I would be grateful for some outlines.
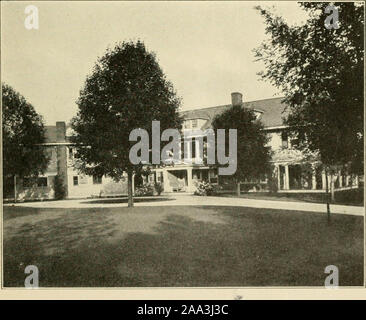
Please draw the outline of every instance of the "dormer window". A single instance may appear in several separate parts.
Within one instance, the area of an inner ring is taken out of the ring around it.
[[[260,118],[262,114],[263,113],[257,112],[255,112],[256,120],[260,119]]]
[[[253,109],[255,117],[256,117],[256,120],[260,119],[263,113],[263,111],[255,109]]]
[[[198,120],[197,119],[193,119],[192,122],[192,128],[197,128],[198,122]]]
[[[282,141],[282,147],[286,149],[287,147],[288,149],[288,133],[285,131],[283,131],[281,135]]]

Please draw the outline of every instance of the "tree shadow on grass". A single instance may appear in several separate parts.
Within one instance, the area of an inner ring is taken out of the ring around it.
[[[110,212],[116,217],[116,212],[112,210],[100,215],[84,215],[84,219],[76,217],[66,224],[60,219],[53,220],[53,226],[38,226],[38,233],[32,234],[29,225],[24,226],[22,233],[4,242],[4,270],[5,286],[24,286],[24,267],[30,264],[37,265],[40,271],[40,287],[128,287],[175,286],[179,287],[198,286],[323,286],[326,275],[323,271],[327,265],[334,264],[339,268],[340,286],[363,285],[363,240],[362,217],[333,215],[331,225],[327,224],[323,214],[249,208],[219,207],[172,207],[168,214],[160,216],[143,232],[128,232],[122,237],[115,236],[123,220],[111,219]],[[61,250],[47,251],[47,241]],[[141,219],[147,219],[148,215],[142,216],[145,209],[136,209],[135,215],[141,214]]]

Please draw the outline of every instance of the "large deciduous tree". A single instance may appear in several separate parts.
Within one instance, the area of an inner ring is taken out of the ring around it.
[[[138,128],[145,129],[151,136],[152,120],[160,121],[161,132],[168,128],[181,128],[181,121],[178,111],[181,102],[172,85],[166,78],[158,63],[154,53],[148,52],[142,41],[118,43],[113,49],[108,49],[104,56],[99,58],[90,76],[88,76],[84,87],[81,91],[77,104],[79,108],[77,115],[72,121],[72,127],[75,133],[71,140],[79,146],[77,154],[79,165],[79,170],[87,174],[100,175],[106,175],[119,182],[126,172],[128,177],[128,205],[133,207],[132,186],[132,179],[133,173],[141,170],[141,165],[134,165],[130,162],[129,155],[130,148],[135,143],[128,140],[131,131]]]
[[[3,134],[3,166],[4,190],[7,188],[9,176],[14,179],[14,189],[16,186],[16,177],[36,177],[46,169],[49,160],[45,152],[44,148],[41,144],[45,142],[45,131],[42,117],[37,113],[32,105],[26,101],[26,99],[7,84],[2,83],[2,106],[3,116],[2,120]],[[14,197],[16,201],[16,189],[14,191]]]
[[[268,137],[264,130],[263,124],[258,120],[257,120],[253,110],[239,106],[231,106],[230,108],[215,117],[212,123],[215,133],[219,129],[224,129],[227,134],[229,129],[237,129],[237,170],[232,176],[237,183],[237,192],[240,196],[240,182],[247,180],[257,180],[270,173],[271,166],[270,165],[271,154],[270,147],[267,145],[268,141]],[[229,143],[228,136],[226,133],[225,146],[225,150],[229,150]]]
[[[290,25],[282,18],[272,13],[269,9],[257,8],[265,20],[266,29],[269,39],[263,42],[255,51],[256,57],[265,64],[265,71],[260,73],[261,77],[282,90],[285,96],[284,101],[287,105],[289,113],[285,120],[290,127],[297,140],[296,147],[318,153],[327,171],[331,173],[333,168],[346,167],[350,173],[363,174],[364,120],[364,5],[360,3],[335,3],[339,16],[338,28],[326,28],[325,24],[327,17],[334,13],[325,10],[329,3],[303,2],[299,4],[308,14],[308,20],[303,25]],[[334,27],[335,21],[330,21]]]

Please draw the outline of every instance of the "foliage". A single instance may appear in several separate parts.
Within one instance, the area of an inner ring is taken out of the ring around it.
[[[58,175],[55,176],[54,185],[55,199],[59,200],[64,199],[65,199],[66,195],[66,187],[65,189],[63,178]]]
[[[267,183],[267,187],[270,192],[276,193],[278,190],[278,172],[272,165],[271,171],[270,169],[271,173],[267,176],[268,181]]]
[[[253,110],[245,108],[241,106],[232,106],[222,113],[216,116],[213,121],[213,127],[215,131],[218,129],[226,129],[226,141],[225,150],[229,149],[228,129],[237,129],[237,168],[236,173],[232,176],[238,181],[240,181],[256,179],[261,177],[270,170],[270,162],[271,156],[270,147],[267,146],[268,138],[267,134],[263,130],[263,125],[258,119],[257,121]]]
[[[199,181],[196,186],[196,191],[195,189],[194,195],[203,196],[209,196],[216,195],[220,188],[219,186],[211,184],[210,182],[204,181]]]
[[[77,115],[72,121],[72,127],[75,133],[71,141],[83,147],[79,148],[76,156],[79,160],[79,170],[87,174],[101,174],[109,176],[118,182],[125,171],[130,176],[140,168],[131,164],[129,158],[129,150],[135,142],[129,142],[130,131],[137,128],[146,129],[151,136],[152,120],[159,120],[162,131],[168,128],[181,128],[181,119],[178,113],[180,102],[171,83],[167,80],[156,59],[155,54],[148,52],[141,40],[135,43],[131,42],[118,43],[113,49],[108,49],[105,55],[98,59],[92,73],[87,79],[84,87],[81,91],[77,102],[79,109]],[[129,204],[132,205],[132,190],[129,186]],[[128,184],[131,185],[131,177]]]
[[[159,182],[155,182],[154,187],[157,194],[158,195],[160,196],[163,191],[164,191],[163,184]]]
[[[43,173],[47,166],[49,160],[41,144],[45,142],[45,131],[42,117],[37,113],[32,105],[26,101],[26,99],[7,84],[2,84],[2,104],[3,116],[2,120],[3,132],[3,167],[4,177],[16,175],[20,177],[29,176],[38,176],[38,174]]]
[[[283,101],[288,106],[287,115],[285,120],[292,130],[292,134],[297,140],[296,147],[300,149],[306,149],[319,152],[322,161],[326,166],[337,165],[348,165],[353,172],[363,173],[363,156],[364,138],[363,134],[364,76],[364,5],[359,3],[336,3],[339,13],[339,29],[327,29],[324,25],[325,18],[331,14],[324,12],[329,3],[322,2],[306,3],[299,4],[308,14],[308,20],[302,25],[288,25],[282,18],[261,7],[256,7],[265,20],[266,32],[269,36],[255,51],[256,57],[265,64],[265,71],[261,72],[260,76],[282,90],[285,96]]]
[[[149,183],[145,184],[143,184],[143,185],[137,188],[136,188],[135,192],[135,196],[153,196],[154,194],[154,185]]]

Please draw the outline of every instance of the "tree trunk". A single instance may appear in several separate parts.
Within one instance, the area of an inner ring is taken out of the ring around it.
[[[241,193],[240,188],[240,184],[241,186],[240,181],[237,181],[237,196],[241,197],[240,196]]]
[[[326,186],[326,201],[327,211],[328,223],[330,220],[330,198],[328,184],[328,172],[329,171],[325,170]]]
[[[16,203],[17,199],[17,182],[16,175],[14,175],[14,203]]]
[[[132,183],[133,175],[132,171],[129,171],[128,174],[128,207],[132,207],[134,206],[133,199],[133,192]]]

